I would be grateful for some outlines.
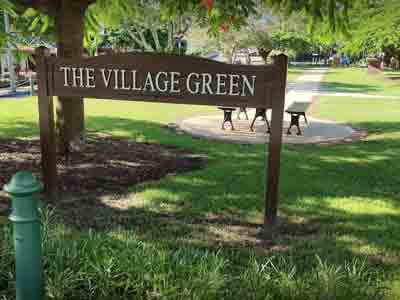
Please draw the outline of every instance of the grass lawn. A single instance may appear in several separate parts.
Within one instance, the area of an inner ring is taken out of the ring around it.
[[[396,70],[388,70],[384,72],[384,75],[388,78],[396,80],[400,80],[400,71]]]
[[[287,80],[289,81],[293,81],[300,76],[307,70],[307,66],[301,66],[289,65],[288,72],[288,76]]]
[[[255,238],[255,229],[262,222],[265,158],[265,145],[238,145],[194,139],[187,135],[178,135],[162,127],[166,123],[175,121],[177,117],[214,112],[215,108],[91,100],[86,102],[87,126],[89,131],[104,132],[137,140],[176,145],[208,156],[209,162],[206,169],[167,177],[158,182],[153,182],[130,188],[123,200],[128,217],[128,229],[110,225],[107,231],[97,233],[67,226],[57,219],[51,221],[45,236],[45,264],[47,293],[50,299],[127,299],[120,295],[130,295],[135,299],[266,299],[306,300],[344,299],[373,300],[382,298],[374,295],[381,283],[388,288],[385,299],[400,299],[400,180],[398,175],[400,162],[400,102],[385,100],[371,100],[323,97],[318,108],[318,117],[334,119],[368,129],[371,135],[365,140],[350,144],[290,146],[283,146],[280,215],[287,231],[265,245]],[[36,105],[33,99],[12,101],[0,100],[0,137],[30,137],[38,135]],[[11,243],[1,243],[0,249],[0,289],[0,299],[13,293]],[[8,226],[2,226],[7,237]],[[110,205],[109,210],[118,210]]]
[[[326,90],[345,93],[362,93],[392,96],[400,96],[400,81],[387,79],[382,75],[369,75],[366,68],[331,68],[326,77],[326,83],[321,87]]]

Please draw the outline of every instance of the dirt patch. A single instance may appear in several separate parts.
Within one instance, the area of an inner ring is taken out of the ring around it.
[[[139,143],[126,139],[107,136],[88,136],[85,152],[70,154],[68,160],[63,157],[58,157],[59,187],[63,198],[96,198],[103,195],[111,195],[118,197],[128,192],[129,188],[144,182],[158,180],[166,176],[197,169],[204,167],[206,163],[206,157],[199,155],[171,146],[146,143]],[[24,140],[10,139],[0,139],[0,186],[6,184],[15,173],[21,170],[27,170],[33,172],[39,179],[41,176],[40,171],[41,167],[40,148],[39,140],[35,139]],[[5,194],[0,194],[0,203],[4,203]]]

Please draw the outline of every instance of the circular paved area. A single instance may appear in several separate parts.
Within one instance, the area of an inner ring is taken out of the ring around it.
[[[249,116],[250,120],[237,120],[235,112],[233,119],[235,130],[232,131],[229,124],[227,122],[225,131],[221,129],[221,123],[223,118],[223,114],[212,116],[202,116],[186,119],[180,122],[179,126],[181,130],[194,136],[214,140],[220,140],[228,142],[248,144],[262,144],[269,141],[269,134],[266,134],[266,124],[262,121],[256,121],[255,126],[255,132],[250,132],[249,127],[254,113],[250,111]],[[301,123],[302,136],[297,135],[297,128],[292,127],[292,135],[285,134],[290,123],[290,115],[285,113],[285,117],[283,133],[283,143],[292,144],[325,143],[348,141],[352,140],[357,135],[357,131],[348,126],[328,121],[308,117],[309,124]],[[267,119],[271,120],[270,115]]]

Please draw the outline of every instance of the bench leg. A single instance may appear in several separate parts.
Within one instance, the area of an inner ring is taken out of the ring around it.
[[[298,130],[297,135],[302,135],[300,127],[299,122],[300,115],[299,114],[295,114],[291,113],[291,120],[289,128],[288,127],[287,134],[290,135],[291,135],[291,130],[292,126],[296,126]]]
[[[292,125],[292,124],[291,122],[287,131],[287,135],[291,135],[291,130],[290,132]]]
[[[247,115],[247,110],[248,109],[244,108],[244,112],[245,114],[246,120],[249,120],[248,113]]]
[[[245,107],[241,107],[240,109],[239,107],[239,110],[237,114],[237,119],[240,120],[240,114],[243,113],[245,114],[246,120],[249,120],[246,108]]]
[[[234,130],[234,128],[232,120],[232,111],[224,111],[224,121],[223,121],[221,129],[224,130],[225,130],[225,123],[228,122],[231,124],[231,130]]]
[[[297,135],[302,135],[302,134],[299,123],[298,121],[297,126],[298,130]]]
[[[266,117],[266,121],[265,119],[267,127],[267,131],[266,131],[268,134],[271,133],[271,129],[270,124],[267,118]]]
[[[254,129],[254,124],[257,118],[261,116],[262,117],[263,117],[262,112],[261,112],[258,110],[256,110],[256,113],[253,119],[250,127],[250,131],[252,131],[253,133]]]
[[[250,131],[252,131],[253,133],[254,129],[253,127],[257,117],[257,114],[253,119],[251,124],[250,127]]]
[[[306,114],[304,113],[302,114],[304,118],[306,124],[308,125],[308,121],[306,117]]]
[[[257,118],[259,117],[263,118],[261,119],[266,122],[267,128],[267,133],[270,133],[270,125],[266,115],[266,109],[256,109],[256,112],[250,127],[250,131],[254,131],[254,124]],[[246,115],[247,117],[247,112]]]
[[[224,130],[225,130],[225,124],[227,121],[227,114],[224,110],[224,119],[222,123],[221,129]]]

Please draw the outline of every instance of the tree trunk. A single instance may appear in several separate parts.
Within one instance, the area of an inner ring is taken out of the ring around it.
[[[87,5],[82,4],[78,1],[64,0],[60,0],[58,10],[55,15],[57,30],[57,40],[58,56],[68,58],[83,56],[83,42],[84,20]],[[56,106],[56,126],[58,134],[58,149],[60,153],[66,153],[72,149],[76,145],[81,145],[83,141],[85,128],[84,123],[84,103],[82,97],[59,97]]]

